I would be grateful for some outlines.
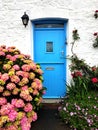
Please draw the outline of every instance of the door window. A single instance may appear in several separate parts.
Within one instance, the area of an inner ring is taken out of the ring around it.
[[[37,24],[35,24],[35,28],[64,28],[64,23],[60,23],[56,24],[52,23],[49,24],[45,23],[47,24],[41,23]]]
[[[46,52],[53,52],[53,42],[46,42]]]

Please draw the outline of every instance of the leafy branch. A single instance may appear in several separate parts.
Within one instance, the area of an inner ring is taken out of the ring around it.
[[[72,31],[72,36],[73,40],[71,50],[72,54],[75,55],[74,51],[73,53],[73,48],[76,41],[80,39],[78,32],[78,30],[76,29]]]

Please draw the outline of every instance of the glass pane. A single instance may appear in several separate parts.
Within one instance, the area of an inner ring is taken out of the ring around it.
[[[64,28],[64,24],[62,23],[56,24],[50,23],[52,24],[35,24],[35,28]]]
[[[53,52],[53,42],[46,42],[46,52]]]

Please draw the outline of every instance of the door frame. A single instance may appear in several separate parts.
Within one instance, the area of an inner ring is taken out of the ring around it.
[[[40,19],[36,19],[32,21],[33,34],[33,38],[32,41],[33,39],[32,43],[33,41],[32,50],[32,56],[34,60],[34,36],[35,28],[35,24],[40,24],[43,23],[41,24],[50,23],[55,23],[53,24],[58,23],[56,24],[61,23],[65,24],[64,25],[64,29],[65,39],[65,44],[67,44],[67,29],[68,25],[67,27],[68,21],[68,19],[60,18],[38,18]],[[67,70],[67,64],[65,61],[65,73],[66,71],[65,76],[65,83],[67,78],[66,76],[67,74],[66,68]],[[68,51],[65,51],[65,57],[67,55],[66,52]],[[65,91],[66,93],[66,89],[65,87]],[[67,47],[66,48],[67,50]]]

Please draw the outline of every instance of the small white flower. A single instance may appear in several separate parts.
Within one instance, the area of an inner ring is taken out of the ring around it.
[[[72,112],[70,112],[70,116],[73,116],[75,114]]]
[[[66,107],[64,107],[63,110],[66,111]]]
[[[96,106],[94,106],[94,109],[96,109]]]

